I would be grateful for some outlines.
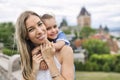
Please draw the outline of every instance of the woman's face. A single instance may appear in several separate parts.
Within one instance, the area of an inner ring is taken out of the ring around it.
[[[25,24],[26,22],[26,26],[28,34],[28,39],[32,41],[35,45],[38,45],[46,41],[47,39],[47,33],[45,25],[43,23],[38,16],[34,15],[30,15],[26,21]]]
[[[44,22],[46,26],[47,32],[47,37],[50,39],[56,39],[58,34],[58,28],[56,22],[54,18],[50,18],[52,19],[46,19]]]

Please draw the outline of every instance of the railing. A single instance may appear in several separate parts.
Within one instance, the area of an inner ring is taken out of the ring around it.
[[[20,80],[20,72],[21,74],[20,69],[20,55],[16,54],[18,55],[15,55],[11,56],[11,57],[0,53],[0,78],[1,76],[0,80]]]
[[[84,61],[86,61],[88,56],[88,52],[84,49],[80,49],[82,50],[74,50],[74,60],[77,61],[84,63],[86,62]]]

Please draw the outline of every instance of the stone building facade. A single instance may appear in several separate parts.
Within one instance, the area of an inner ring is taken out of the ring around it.
[[[87,11],[85,7],[82,7],[82,8],[77,18],[77,22],[79,27],[81,28],[85,26],[89,26],[90,28],[91,24],[91,16],[89,12]]]

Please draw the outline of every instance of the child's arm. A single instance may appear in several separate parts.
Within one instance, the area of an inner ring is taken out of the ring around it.
[[[65,44],[65,41],[61,40],[60,40],[55,43],[54,44],[56,50],[60,50]]]
[[[70,45],[70,42],[68,41],[64,32],[60,31],[57,38],[55,43],[54,44],[56,50],[60,50],[64,45]]]

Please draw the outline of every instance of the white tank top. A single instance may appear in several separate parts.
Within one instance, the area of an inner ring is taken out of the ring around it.
[[[49,69],[45,70],[40,70],[37,75],[37,80],[52,80],[51,75]],[[61,65],[55,56],[54,57],[55,63],[59,71],[61,70]],[[52,65],[52,64],[51,63],[51,65]]]

